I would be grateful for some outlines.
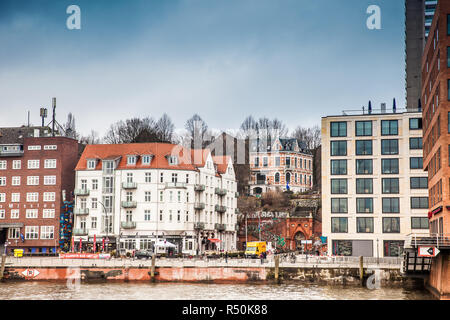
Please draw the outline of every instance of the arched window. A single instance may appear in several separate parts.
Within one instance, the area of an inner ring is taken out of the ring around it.
[[[275,182],[278,183],[280,182],[280,174],[277,172],[275,175]]]
[[[288,172],[286,175],[286,180],[287,184],[290,184],[291,176],[292,175]]]

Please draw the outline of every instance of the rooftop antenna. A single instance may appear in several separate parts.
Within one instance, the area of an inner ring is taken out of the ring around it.
[[[368,109],[368,113],[371,114],[372,112],[372,107],[371,102],[369,99]]]
[[[47,108],[40,108],[40,116],[42,119],[42,126],[43,128],[45,124],[44,123],[46,117],[47,119]]]
[[[393,102],[393,113],[396,113],[396,101],[394,97]]]
[[[30,111],[29,110],[27,111],[28,117],[28,121],[27,119],[28,127],[30,127]]]
[[[56,119],[55,121],[56,111],[56,99],[54,96],[52,99],[52,107],[53,111],[52,122],[52,136],[55,137],[55,123]]]

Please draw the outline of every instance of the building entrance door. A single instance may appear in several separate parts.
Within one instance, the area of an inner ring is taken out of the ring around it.
[[[305,235],[301,232],[297,232],[294,237],[295,245],[295,249],[298,250],[302,250],[303,248],[303,246],[301,242],[302,240],[306,240],[306,239]]]

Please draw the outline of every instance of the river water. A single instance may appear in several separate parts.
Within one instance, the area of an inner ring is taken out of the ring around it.
[[[185,300],[430,300],[434,298],[429,293],[423,290],[410,290],[399,288],[382,288],[373,290],[359,287],[336,287],[296,284],[202,284],[168,283],[82,283],[78,286],[69,286],[64,282],[7,282],[0,284],[0,300],[18,299],[23,300],[94,300],[98,299],[105,300]]]

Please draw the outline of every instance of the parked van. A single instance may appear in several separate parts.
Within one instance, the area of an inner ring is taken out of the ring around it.
[[[259,241],[257,242],[248,242],[246,246],[245,257],[258,258],[263,254],[265,257],[266,253],[266,242]]]

